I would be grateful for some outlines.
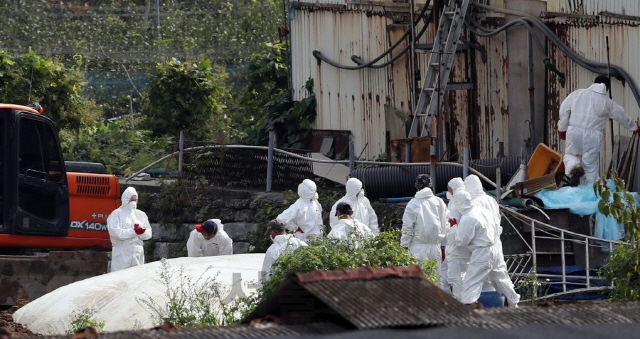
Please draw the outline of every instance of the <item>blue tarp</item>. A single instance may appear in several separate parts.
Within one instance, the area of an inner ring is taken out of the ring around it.
[[[593,236],[604,239],[618,241],[624,237],[624,228],[612,217],[607,217],[598,211],[598,203],[602,198],[596,195],[593,186],[589,185],[581,185],[576,187],[570,187],[566,186],[556,190],[544,190],[534,195],[543,201],[545,208],[552,209],[568,208],[571,213],[581,216],[595,214],[596,218]],[[607,183],[613,192],[615,192],[615,187],[612,179],[608,179]],[[631,192],[634,197],[636,206],[640,200],[640,195],[635,192]],[[604,246],[603,250],[608,252],[608,246]]]

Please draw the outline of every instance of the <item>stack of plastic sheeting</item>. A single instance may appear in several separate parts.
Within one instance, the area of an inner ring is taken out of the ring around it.
[[[104,323],[104,332],[150,328],[160,325],[149,307],[144,305],[144,301],[152,301],[157,305],[165,307],[168,300],[166,287],[161,280],[161,273],[166,272],[169,279],[169,285],[174,287],[189,281],[194,284],[190,286],[182,286],[183,290],[196,289],[201,288],[200,284],[208,284],[219,283],[224,295],[222,299],[223,304],[239,296],[248,296],[256,290],[259,285],[259,276],[264,258],[264,253],[207,257],[167,259],[164,265],[159,261],[114,272],[76,282],[59,288],[33,301],[16,311],[13,316],[15,322],[22,324],[34,333],[51,335],[64,334],[71,329],[71,321],[81,314],[85,314],[86,310],[91,310],[90,319]]]

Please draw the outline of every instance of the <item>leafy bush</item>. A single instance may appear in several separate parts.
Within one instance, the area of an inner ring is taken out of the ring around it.
[[[90,326],[95,327],[101,331],[105,326],[104,322],[98,321],[92,318],[96,311],[96,310],[88,308],[80,312],[73,311],[71,316],[72,316],[70,327],[66,332],[70,335],[82,331],[86,326]]]
[[[121,119],[110,123],[97,122],[91,123],[77,131],[65,129],[60,132],[60,142],[66,160],[95,162],[104,164],[109,172],[122,175],[129,175],[167,154],[170,149],[171,137],[152,137],[150,131],[136,129],[136,124],[125,119]]]
[[[384,232],[374,238],[357,240],[361,246],[355,241],[325,238],[319,239],[312,243],[307,247],[300,247],[290,255],[281,256],[275,263],[269,280],[263,283],[263,288],[260,292],[264,298],[274,291],[284,280],[288,274],[309,272],[317,270],[355,269],[365,266],[376,268],[382,268],[392,266],[402,267],[420,264],[425,272],[426,278],[434,283],[438,281],[435,262],[420,262],[406,249],[399,245],[400,231]]]
[[[640,275],[638,271],[640,264],[640,227],[638,223],[640,219],[640,210],[632,194],[626,190],[624,180],[614,175],[611,187],[604,178],[594,184],[594,190],[602,199],[598,205],[600,212],[607,216],[615,217],[616,221],[624,226],[626,242],[614,248],[607,263],[601,269],[601,274],[610,282],[615,283],[610,297],[611,301],[640,301]]]
[[[180,131],[184,130],[188,136],[198,140],[209,140],[214,137],[223,139],[218,141],[222,143],[229,139],[229,127],[230,121],[223,113],[229,94],[224,82],[227,76],[222,68],[214,68],[209,60],[204,60],[197,64],[173,59],[167,62],[158,64],[156,77],[145,92],[147,100],[143,107],[143,114],[146,118],[145,126],[157,136],[162,135],[178,136]]]
[[[0,49],[0,81],[3,85],[0,91],[0,102],[20,104],[26,105],[38,101],[44,108],[44,114],[52,119],[58,128],[64,128],[76,130],[98,117],[100,112],[95,104],[81,95],[85,84],[83,74],[81,70],[83,59],[79,57],[75,59],[75,63],[69,68],[59,62],[39,55],[32,51],[14,57]]]
[[[165,288],[165,293],[167,300],[164,304],[160,304],[155,300],[149,297],[145,299],[136,299],[151,315],[155,317],[158,324],[168,321],[180,327],[225,326],[239,321],[245,307],[244,299],[237,299],[227,304],[223,302],[229,291],[224,290],[219,282],[203,278],[204,274],[194,281],[185,273],[182,267],[177,272],[172,270],[163,258],[160,273],[160,280]],[[213,269],[210,265],[205,271]],[[172,281],[178,282],[172,285]]]

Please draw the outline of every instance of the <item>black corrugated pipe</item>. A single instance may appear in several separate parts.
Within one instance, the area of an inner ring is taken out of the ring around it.
[[[370,199],[389,198],[408,197],[415,195],[415,190],[414,186],[415,178],[418,174],[430,173],[429,165],[420,165],[422,166],[400,167],[389,166],[385,167],[363,168],[354,170],[354,176],[363,182],[367,197]],[[516,172],[521,164],[521,157],[506,157],[500,158],[472,160],[470,166],[489,178],[492,182],[496,180],[496,168],[500,165],[501,173],[501,183],[507,183]],[[437,176],[435,193],[446,191],[446,186],[449,180],[453,178],[462,176],[462,167],[439,165],[436,171]],[[495,188],[483,182],[487,191]]]

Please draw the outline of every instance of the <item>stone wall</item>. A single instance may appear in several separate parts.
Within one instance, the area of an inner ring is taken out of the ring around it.
[[[163,258],[173,258],[187,255],[186,243],[190,233],[194,228],[195,224],[200,223],[208,219],[221,219],[224,226],[224,231],[232,238],[234,253],[249,253],[249,241],[252,235],[258,228],[258,224],[255,220],[256,214],[267,205],[276,206],[282,206],[284,198],[282,192],[265,192],[245,190],[232,190],[212,189],[207,191],[210,198],[205,201],[191,202],[181,207],[181,219],[183,223],[179,225],[160,223],[162,213],[154,203],[159,199],[167,199],[167,197],[161,197],[159,187],[132,184],[122,187],[134,186],[140,195],[140,209],[146,212],[149,218],[153,232],[152,239],[145,242],[145,252],[147,261],[154,261]]]
[[[209,219],[221,219],[224,229],[233,240],[234,253],[250,253],[250,239],[257,230],[259,226],[256,220],[256,215],[269,205],[275,208],[284,209],[285,195],[281,192],[267,192],[251,190],[227,189],[212,188],[206,190],[206,198],[196,198],[196,194],[187,193],[188,199],[162,196],[159,185],[136,183],[121,186],[123,190],[129,186],[134,186],[139,193],[139,208],[147,213],[152,224],[153,238],[145,242],[145,255],[147,261],[154,261],[163,258],[173,258],[187,255],[186,244],[189,234],[195,225]],[[382,230],[399,229],[402,224],[402,215],[406,203],[382,203],[373,201],[372,205],[378,216],[379,223]],[[343,196],[343,189],[333,190],[326,188],[320,188],[320,201],[323,207],[323,214],[324,224],[328,226],[329,212],[335,200]],[[167,199],[175,199],[173,216],[180,220],[180,224],[174,225],[160,222],[164,214],[165,218],[168,213],[161,208],[166,205]],[[287,199],[294,199],[298,196],[292,196]],[[158,203],[162,200],[165,204]]]

